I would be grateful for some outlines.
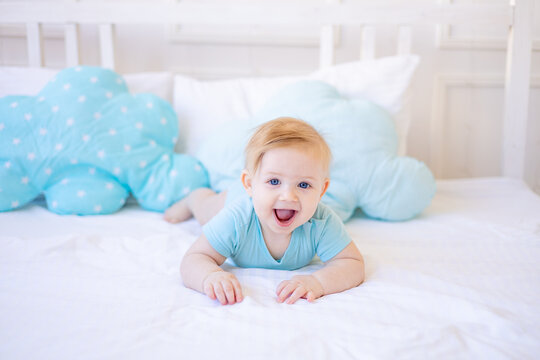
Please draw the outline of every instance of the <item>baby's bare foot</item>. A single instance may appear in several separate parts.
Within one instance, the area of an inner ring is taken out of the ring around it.
[[[164,220],[170,223],[178,223],[187,220],[193,216],[188,206],[187,202],[187,198],[184,199],[174,204],[165,211],[164,216]]]

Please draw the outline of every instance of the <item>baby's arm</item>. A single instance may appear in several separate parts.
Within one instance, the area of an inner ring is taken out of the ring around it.
[[[188,250],[182,261],[180,269],[183,282],[185,286],[205,294],[214,300],[217,298],[221,304],[233,304],[237,302],[241,302],[243,298],[241,287],[237,279],[232,273],[226,272],[219,267],[227,259],[217,252],[210,244],[203,233]]]
[[[287,280],[280,283],[277,289],[278,302],[286,302],[290,305],[300,298],[305,298],[310,302],[324,295],[341,292],[359,285],[364,281],[364,263],[362,255],[353,242],[352,242],[333,258],[326,263],[325,267],[309,275],[294,276],[291,280]]]

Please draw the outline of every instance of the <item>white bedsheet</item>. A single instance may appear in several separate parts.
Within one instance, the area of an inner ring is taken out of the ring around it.
[[[146,212],[132,204],[115,215],[96,217],[57,216],[36,204],[14,212],[0,214],[0,359],[398,359],[532,359],[540,357],[540,198],[519,181],[499,178],[440,181],[434,201],[421,217],[409,222],[391,223],[355,218],[346,225],[366,259],[367,280],[360,287],[341,293],[324,297],[312,304],[302,300],[295,305],[277,304],[274,293],[277,283],[293,275],[285,271],[228,268],[236,274],[243,285],[246,297],[242,304],[223,306],[182,286],[178,269],[183,254],[200,232],[200,226],[193,220],[177,225],[170,225],[161,220],[161,214]],[[296,272],[310,272],[321,265],[315,264]]]

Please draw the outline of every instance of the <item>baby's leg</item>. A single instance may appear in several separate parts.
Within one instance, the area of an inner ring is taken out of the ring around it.
[[[212,219],[217,213],[223,209],[227,195],[227,191],[216,193],[210,189],[206,188],[200,188],[190,194],[189,207],[195,219],[202,225],[203,225]]]
[[[188,206],[188,199],[189,195],[181,200],[175,203],[165,210],[164,215],[164,220],[171,223],[178,223],[186,220],[191,218],[192,214]]]
[[[176,223],[187,220],[193,216],[202,225],[209,221],[214,216],[224,207],[226,196],[226,191],[220,193],[216,193],[210,189],[206,188],[199,188],[190,193],[187,197],[174,204],[168,209],[165,211],[164,218],[167,222]]]

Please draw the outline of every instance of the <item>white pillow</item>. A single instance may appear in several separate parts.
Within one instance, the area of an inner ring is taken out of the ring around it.
[[[346,63],[319,70],[306,76],[298,77],[248,78],[208,81],[202,81],[180,75],[174,76],[174,107],[179,119],[180,131],[176,151],[196,155],[200,144],[212,129],[226,122],[252,117],[274,93],[287,84],[304,79],[312,79],[325,81],[338,89],[342,95],[351,98],[363,97],[375,102],[395,116],[399,137],[401,152],[405,152],[404,145],[406,140],[407,126],[399,123],[398,113],[402,106],[402,98],[420,59],[415,55],[406,55]]]
[[[146,72],[142,73],[123,74],[125,81],[131,94],[144,93],[151,93],[158,96],[172,104],[173,96],[173,77],[172,73],[166,72]]]
[[[48,81],[56,75],[59,70],[44,68],[22,67],[0,67],[0,98],[9,95],[36,95],[45,85]]]
[[[24,67],[0,67],[0,97],[8,95],[35,95],[46,85],[48,81],[58,73],[59,69]],[[123,75],[129,90],[132,94],[139,93],[152,93],[172,103],[172,83],[173,77],[171,73],[165,72],[148,72]]]

